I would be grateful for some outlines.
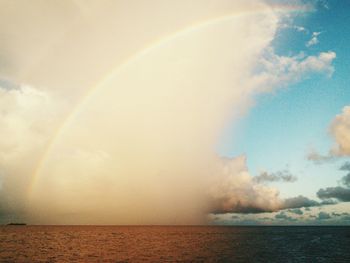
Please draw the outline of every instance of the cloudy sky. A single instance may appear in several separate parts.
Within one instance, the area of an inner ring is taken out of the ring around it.
[[[350,99],[349,80],[350,4],[345,1],[200,0],[102,1],[20,1],[0,0],[0,223],[23,221],[35,224],[344,224],[350,224],[350,142]]]

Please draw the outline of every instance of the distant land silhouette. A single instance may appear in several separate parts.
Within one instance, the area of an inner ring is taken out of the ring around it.
[[[12,225],[19,226],[28,225],[25,223],[10,223],[6,225]]]

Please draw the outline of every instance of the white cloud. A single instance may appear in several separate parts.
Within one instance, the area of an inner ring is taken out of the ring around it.
[[[58,106],[49,94],[27,85],[20,85],[7,82],[6,87],[0,86],[0,185],[0,215],[11,212],[18,214],[23,213],[27,197],[26,195],[28,185],[31,179],[31,174],[44,150],[58,122],[57,117]]]
[[[294,26],[295,29],[299,32],[307,32],[307,29],[305,27],[299,26]]]
[[[54,106],[48,95],[30,86],[24,86],[14,89],[5,89],[0,87],[0,126],[2,127],[0,131],[0,152],[1,160],[4,162],[14,159],[18,159],[21,154],[44,143],[50,127],[53,114],[52,110]]]
[[[312,161],[316,164],[321,164],[334,161],[336,160],[336,157],[330,154],[326,155],[323,155],[317,152],[317,151],[313,149],[306,155],[307,160]]]
[[[269,91],[277,86],[284,86],[299,81],[310,74],[317,73],[325,74],[330,77],[333,74],[334,70],[332,63],[336,56],[335,52],[331,51],[326,52],[322,52],[317,56],[307,56],[302,53],[296,56],[281,56],[277,55],[270,49],[261,60],[262,72],[253,77],[253,81],[258,90]]]
[[[246,156],[238,156],[240,157],[230,159],[228,158],[223,158],[219,160],[216,168],[213,172],[213,177],[210,183],[210,192],[209,192],[212,205],[211,210],[216,213],[224,213],[235,212],[252,213],[266,211],[274,211],[279,210],[283,203],[279,196],[279,192],[277,189],[260,184],[249,174],[246,164]]]
[[[350,156],[350,106],[345,106],[343,109],[342,113],[336,116],[332,122],[330,130],[332,135],[335,139],[335,143],[336,143],[333,149],[332,150],[332,154],[338,156]]]
[[[340,114],[336,115],[332,122],[330,126],[330,134],[334,140],[334,145],[328,154],[323,155],[319,153],[315,150],[313,150],[307,155],[307,159],[316,163],[317,164],[321,164],[327,162],[336,161],[341,157],[345,157],[350,156],[350,106],[345,106]]]
[[[313,32],[311,38],[306,44],[307,47],[310,47],[319,43],[318,36],[322,33],[320,32]]]
[[[4,211],[23,210],[26,205],[28,219],[43,223],[199,223],[208,210],[207,200],[213,201],[211,209],[226,210],[238,209],[276,210],[285,202],[279,199],[277,190],[254,182],[247,170],[244,157],[228,160],[218,160],[213,152],[223,125],[251,106],[252,94],[270,91],[301,79],[308,74],[316,72],[330,75],[333,71],[332,62],[335,57],[335,52],[324,52],[316,56],[301,56],[289,57],[276,55],[270,47],[283,12],[277,12],[260,1],[193,1],[189,7],[188,1],[170,1],[159,6],[156,2],[141,3],[136,10],[123,1],[117,9],[113,0],[94,8],[84,5],[83,16],[67,1],[58,9],[43,5],[48,14],[46,23],[42,16],[33,16],[40,8],[21,6],[8,10],[12,16],[21,19],[16,23],[0,23],[0,31],[6,33],[9,48],[7,55],[12,61],[3,74],[16,80],[23,79],[36,86],[14,85],[19,87],[0,89],[0,159],[4,176],[0,204]],[[66,114],[74,109],[77,101],[112,68],[115,73],[96,90],[65,123]],[[134,53],[134,61],[117,70],[116,68]],[[158,45],[151,44],[158,39],[169,39]],[[36,178],[33,189],[25,189],[32,184],[33,174]],[[256,74],[256,65],[261,65],[261,70]],[[227,14],[237,14],[229,19]],[[27,13],[36,19],[28,19]],[[55,142],[47,148],[53,138]]]
[[[266,171],[261,172],[259,175],[254,177],[254,181],[258,182],[259,183],[278,182],[280,181],[283,182],[295,182],[297,179],[298,178],[289,172],[291,171],[286,170],[282,170],[280,171],[272,172],[270,173]]]
[[[297,32],[308,33],[308,29],[306,29],[306,28],[302,26],[295,25],[291,24],[294,22],[289,22],[291,23],[283,23],[278,27],[281,29],[293,29],[297,31]]]

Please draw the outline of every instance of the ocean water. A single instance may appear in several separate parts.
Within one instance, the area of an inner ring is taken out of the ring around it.
[[[284,262],[350,262],[350,227],[263,227],[189,226],[0,226],[0,262]]]

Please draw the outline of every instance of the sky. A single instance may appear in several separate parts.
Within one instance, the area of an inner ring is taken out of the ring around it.
[[[350,224],[350,118],[349,64],[350,18],[347,14],[350,6],[346,1],[205,0],[183,1],[85,1],[77,0],[54,2],[36,0],[31,2],[2,0],[0,4],[0,223],[25,222],[32,224],[226,224],[239,225],[334,224],[339,225]]]
[[[349,78],[349,60],[350,52],[346,46],[350,39],[350,29],[347,25],[350,19],[347,12],[350,6],[346,1],[319,1],[314,3],[315,11],[296,17],[293,21],[293,26],[280,29],[274,40],[273,45],[277,53],[294,55],[302,52],[309,54],[316,54],[325,50],[333,50],[336,54],[336,58],[333,63],[334,71],[331,76],[315,74],[308,75],[305,79],[297,83],[292,83],[286,87],[277,91],[273,94],[267,94],[260,95],[256,98],[255,105],[239,122],[225,129],[223,139],[219,142],[218,151],[225,156],[234,156],[243,153],[249,156],[247,163],[249,168],[255,175],[265,171],[274,171],[287,170],[299,178],[291,185],[280,183],[276,184],[284,196],[291,196],[301,192],[307,196],[315,198],[317,190],[332,185],[337,185],[345,173],[339,169],[347,157],[332,160],[328,163],[316,164],[307,159],[309,152],[318,151],[326,156],[334,144],[334,139],[330,132],[330,126],[335,116],[341,113],[343,108],[349,104],[350,94],[348,86]],[[349,208],[345,207],[345,213]]]

